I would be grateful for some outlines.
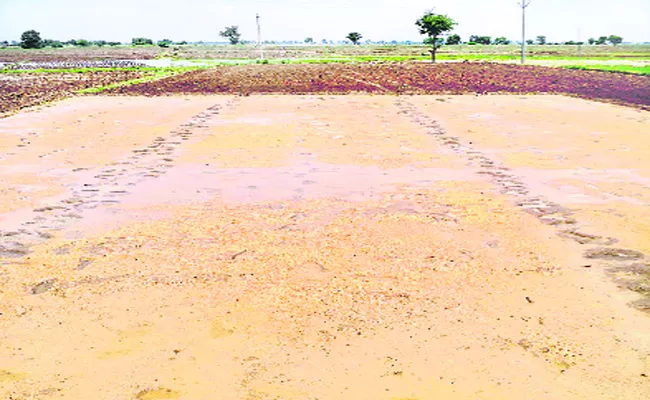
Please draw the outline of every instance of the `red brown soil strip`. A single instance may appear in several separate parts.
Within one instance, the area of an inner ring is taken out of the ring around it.
[[[71,96],[79,90],[107,85],[144,76],[144,72],[132,71],[95,71],[97,72],[74,73],[39,73],[17,74],[0,74],[0,115],[16,111],[23,108],[33,106]]]
[[[157,81],[113,89],[111,93],[146,95],[151,96],[176,93],[188,93],[207,94],[222,93],[247,95],[268,93],[289,94],[335,94],[358,93],[429,94],[561,94],[596,100],[602,100],[650,109],[650,77],[613,73],[532,66],[524,66],[489,63],[453,63],[432,65],[423,63],[377,64],[362,64],[278,65],[264,65],[225,67],[191,72]]]

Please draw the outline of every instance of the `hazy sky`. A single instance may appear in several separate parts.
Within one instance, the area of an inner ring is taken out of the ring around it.
[[[435,7],[436,12],[447,14],[459,22],[455,31],[465,40],[472,34],[507,37],[513,40],[520,39],[521,10],[515,0],[358,0],[354,1],[332,0],[311,1],[307,0],[69,0],[0,0],[0,40],[18,40],[24,30],[35,29],[45,38],[64,40],[83,38],[93,40],[130,41],[134,37],[147,37],[156,40],[167,38],[177,41],[222,41],[217,32],[227,25],[238,25],[245,40],[256,40],[255,14],[260,13],[264,40],[301,40],[305,38],[341,40],[351,31],[360,31],[365,39],[380,40],[405,40],[422,41],[413,22],[426,10]],[[527,11],[527,38],[545,34],[549,41],[582,40],[603,35],[617,34],[624,37],[624,41],[650,42],[650,0],[533,0]]]

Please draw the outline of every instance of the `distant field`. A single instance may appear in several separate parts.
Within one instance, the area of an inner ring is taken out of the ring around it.
[[[276,60],[284,59],[288,60],[387,61],[429,60],[428,47],[423,45],[381,45],[341,46],[282,46],[274,45],[264,46],[262,50],[251,45],[187,45],[185,46],[174,46],[165,49],[157,46],[137,46],[98,47],[26,50],[15,48],[0,49],[0,62],[28,62],[111,60],[148,60],[162,58],[209,60],[249,60],[258,59],[263,55],[263,59]],[[543,46],[532,45],[526,48],[529,59],[547,60],[564,59],[631,60],[650,61],[650,45],[588,46],[547,45]],[[516,45],[498,46],[468,45],[444,46],[439,52],[439,60],[474,60],[505,61],[518,59],[520,47]]]

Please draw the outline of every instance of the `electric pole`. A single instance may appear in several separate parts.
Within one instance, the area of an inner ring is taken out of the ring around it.
[[[261,31],[260,18],[259,14],[256,14],[257,30],[257,42],[258,46],[260,49],[260,59],[263,59],[264,57],[262,45],[262,40]]]
[[[521,55],[521,64],[524,64],[525,62],[526,40],[525,36],[525,11],[526,9],[530,4],[532,0],[520,0],[519,5],[522,9],[522,32]]]

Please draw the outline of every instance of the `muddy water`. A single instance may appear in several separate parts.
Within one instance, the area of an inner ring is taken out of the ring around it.
[[[650,391],[650,319],[640,309],[647,267],[646,232],[649,168],[641,149],[648,139],[640,136],[648,113],[555,96],[513,98],[354,96],[257,96],[238,98],[216,97],[145,99],[100,98],[71,100],[34,114],[20,114],[2,122],[4,151],[0,195],[7,206],[2,216],[0,286],[0,396],[11,398],[122,398],[327,399],[614,398],[645,399]],[[32,130],[43,140],[18,147]],[[599,122],[575,125],[598,110]]]

